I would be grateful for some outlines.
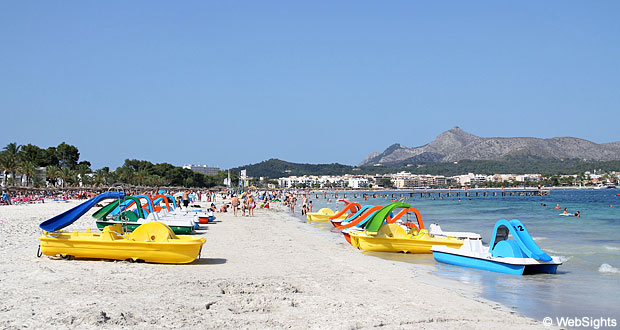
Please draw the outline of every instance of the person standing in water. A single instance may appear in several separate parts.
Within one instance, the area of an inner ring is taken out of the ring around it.
[[[291,194],[289,198],[289,205],[291,213],[294,213],[294,210],[296,202],[296,198]]]
[[[304,195],[302,199],[302,215],[305,215],[307,212],[307,205],[308,199],[306,195]]]

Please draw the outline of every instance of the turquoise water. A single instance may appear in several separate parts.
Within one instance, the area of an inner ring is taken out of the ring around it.
[[[517,219],[521,220],[540,247],[550,255],[560,256],[564,262],[555,275],[545,274],[518,276],[496,273],[436,263],[431,255],[410,255],[395,253],[376,253],[360,252],[376,257],[425,265],[437,276],[458,281],[478,287],[483,297],[499,302],[514,309],[521,314],[539,319],[546,317],[611,317],[620,320],[620,224],[620,189],[602,190],[553,190],[549,196],[517,197],[482,197],[462,198],[460,203],[455,197],[442,200],[416,197],[404,201],[419,209],[426,226],[437,222],[445,231],[467,231],[481,233],[486,244],[490,241],[494,224],[499,219]],[[323,207],[341,210],[343,203],[312,197],[315,211]],[[384,205],[390,203],[392,199],[378,198],[365,201],[361,198],[348,198],[361,204]],[[555,209],[556,204],[568,208],[569,212],[581,211],[581,218],[559,216],[562,210]],[[332,230],[331,224],[319,224],[325,230]]]

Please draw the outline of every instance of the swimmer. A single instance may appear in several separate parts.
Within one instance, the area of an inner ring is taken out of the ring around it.
[[[575,212],[574,217],[580,217],[580,211],[576,211],[576,214]]]
[[[558,204],[557,203],[555,209],[561,209],[560,205]]]
[[[564,208],[562,215],[563,214],[569,214],[569,213],[567,209],[568,208]]]

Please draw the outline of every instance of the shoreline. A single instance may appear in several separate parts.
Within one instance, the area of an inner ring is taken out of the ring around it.
[[[235,217],[230,213],[218,213],[216,222],[203,226],[199,233],[207,238],[201,259],[187,265],[135,264],[124,262],[85,260],[64,261],[35,256],[40,222],[69,208],[79,202],[53,203],[0,207],[0,233],[2,237],[0,271],[1,293],[5,298],[0,305],[0,325],[4,328],[51,328],[188,327],[219,328],[369,328],[377,326],[392,328],[410,328],[416,325],[434,329],[477,328],[481,329],[540,327],[539,321],[522,316],[502,305],[482,298],[470,287],[434,276],[420,266],[366,256],[328,232],[321,233],[282,210],[257,210],[255,218]],[[95,227],[89,213],[66,229],[73,230]]]

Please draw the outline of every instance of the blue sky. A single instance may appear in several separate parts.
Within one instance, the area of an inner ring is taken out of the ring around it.
[[[90,160],[95,168],[120,165],[126,157],[174,164],[201,163],[227,168],[274,158],[297,162],[357,164],[371,151],[381,151],[394,142],[409,146],[423,145],[454,125],[479,136],[576,136],[600,143],[619,141],[620,105],[620,2],[616,1],[139,1],[5,1],[0,6],[0,107],[3,116],[0,143],[31,143],[46,147],[65,141],[78,147],[83,159]]]

